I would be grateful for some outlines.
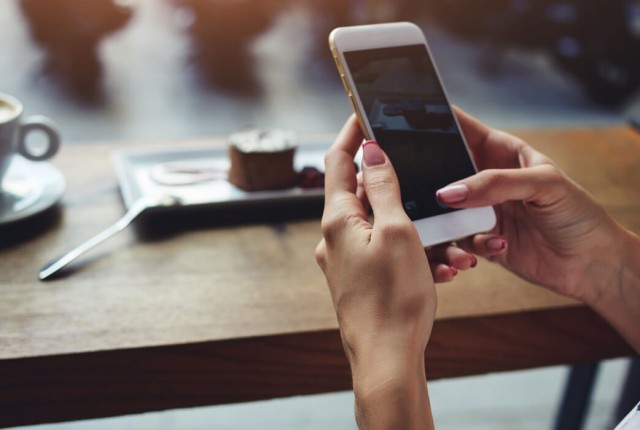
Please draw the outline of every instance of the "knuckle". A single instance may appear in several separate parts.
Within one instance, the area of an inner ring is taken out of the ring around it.
[[[489,181],[494,184],[499,185],[509,180],[508,173],[506,170],[500,169],[494,169],[496,170],[491,170],[489,173]]]
[[[383,236],[387,238],[392,238],[393,240],[404,241],[413,237],[416,233],[415,228],[411,222],[407,219],[408,220],[396,220],[388,222],[381,226],[380,231]]]
[[[483,170],[480,174],[483,178],[484,185],[489,189],[493,189],[498,187],[505,183],[508,180],[506,172],[500,169],[492,169],[488,170]]]
[[[358,217],[354,214],[339,210],[329,214],[325,214],[321,222],[321,228],[322,234],[326,241],[330,242],[341,232],[347,229],[357,221]]]
[[[315,257],[317,264],[323,269],[323,271],[326,266],[327,255],[326,254],[326,245],[324,240],[322,240],[317,246],[315,250]]]
[[[487,200],[492,201],[498,201],[502,199],[505,192],[507,190],[512,186],[512,172],[504,169],[488,169],[482,171],[477,175],[477,179],[470,185],[470,196],[468,200],[478,200],[483,201]]]
[[[555,184],[564,181],[564,176],[561,170],[556,166],[552,164],[546,164],[541,166],[540,167],[540,177],[546,182]]]
[[[324,156],[324,160],[325,166],[333,164],[337,156],[337,151],[333,148],[331,148],[325,152]]]
[[[537,198],[537,202],[534,198],[534,203],[541,205],[548,205],[558,201],[559,198],[561,198],[570,182],[570,181],[564,174],[560,168],[553,164],[546,164],[539,167],[538,175],[539,179],[536,196]]]
[[[384,192],[395,186],[395,183],[393,179],[389,174],[384,173],[380,174],[372,175],[365,179],[366,180],[365,185],[369,192]]]
[[[516,150],[517,151],[521,151],[525,148],[530,148],[526,141],[521,138],[517,136],[509,135],[511,138],[511,143]]]

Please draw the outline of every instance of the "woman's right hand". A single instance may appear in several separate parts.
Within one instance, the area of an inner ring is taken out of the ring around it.
[[[451,207],[467,208],[491,205],[495,207],[498,222],[494,231],[472,237],[458,243],[463,249],[497,262],[524,278],[564,295],[586,301],[603,285],[611,284],[628,262],[625,245],[634,236],[623,228],[582,188],[568,177],[547,157],[512,135],[489,128],[460,110],[455,111],[480,173],[450,185],[438,191],[437,198]]]

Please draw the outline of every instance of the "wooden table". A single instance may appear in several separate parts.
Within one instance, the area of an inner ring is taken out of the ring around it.
[[[292,212],[273,209],[245,214],[200,213],[196,216],[155,219],[119,235],[74,266],[74,272],[54,282],[40,283],[35,275],[43,263],[97,232],[120,216],[123,209],[109,155],[113,150],[145,145],[131,143],[66,146],[53,163],[65,174],[69,185],[60,208],[32,221],[0,229],[0,426],[60,421],[350,389],[350,377],[325,280],[314,260],[313,251],[320,237],[318,205],[309,209],[312,218],[276,221]],[[581,305],[524,282],[495,265],[482,261],[474,271],[460,274],[454,283],[438,287],[439,303],[438,316],[426,357],[430,379],[603,359],[631,354],[633,350],[598,317]],[[523,131],[518,134],[552,157],[626,225],[640,233],[640,134],[628,127]],[[223,145],[216,140],[193,145]]]

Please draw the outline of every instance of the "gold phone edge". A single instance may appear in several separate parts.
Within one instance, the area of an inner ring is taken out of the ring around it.
[[[369,136],[363,114],[355,100],[352,90],[350,87],[349,82],[346,78],[346,74],[333,39],[333,32],[329,37],[329,45],[333,59],[337,67],[344,89],[348,96],[349,101],[355,114],[361,130],[364,136],[368,140],[372,140],[373,136]]]

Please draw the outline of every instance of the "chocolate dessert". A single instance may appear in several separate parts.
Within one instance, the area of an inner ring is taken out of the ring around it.
[[[296,185],[298,176],[294,168],[294,157],[297,146],[294,133],[277,130],[273,131],[249,130],[244,132],[236,133],[229,137],[229,154],[231,165],[228,177],[229,182],[241,189],[248,191],[256,191],[273,190],[290,188]]]

